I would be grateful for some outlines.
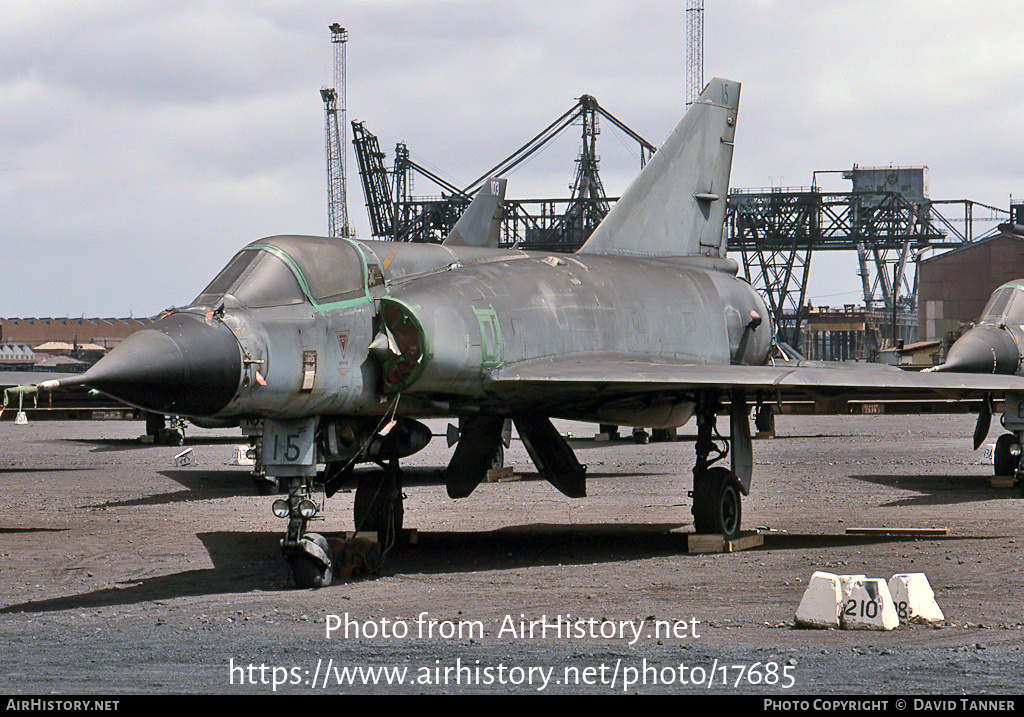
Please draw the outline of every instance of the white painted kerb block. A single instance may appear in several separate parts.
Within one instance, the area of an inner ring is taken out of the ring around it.
[[[812,576],[798,608],[795,619],[798,626],[816,628],[840,628],[839,611],[842,594],[839,576],[829,573],[817,571]]]
[[[944,622],[944,616],[935,599],[934,593],[925,574],[920,573],[894,575],[889,581],[888,587],[896,606],[898,617],[901,622],[919,623]]]

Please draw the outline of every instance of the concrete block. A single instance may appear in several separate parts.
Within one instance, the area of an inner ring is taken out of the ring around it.
[[[896,608],[897,614],[900,622],[909,623],[931,623],[944,621],[944,615],[937,603],[932,589],[925,574],[921,573],[893,575],[887,584]]]
[[[984,462],[988,464],[994,464],[995,443],[988,443],[983,445],[982,449],[983,449],[982,457]]]
[[[244,445],[238,445],[234,447],[233,459],[230,464],[232,465],[245,466],[253,466],[255,463],[254,459],[248,457],[247,452],[248,454],[249,447]]]
[[[866,578],[862,576],[841,576],[843,591],[840,619],[842,627],[846,629],[890,630],[900,625],[896,609],[886,581],[879,578]]]
[[[837,575],[825,572],[817,571],[812,576],[802,598],[795,617],[797,626],[802,627],[826,629],[840,627],[839,613],[842,594],[840,579]]]

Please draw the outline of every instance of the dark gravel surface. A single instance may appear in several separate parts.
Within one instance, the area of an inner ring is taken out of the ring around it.
[[[270,514],[270,498],[255,496],[246,469],[229,465],[238,432],[189,430],[195,465],[175,468],[176,448],[140,444],[141,424],[118,422],[0,422],[0,577],[1,691],[12,694],[565,692],[598,694],[670,692],[765,693],[777,695],[1019,693],[1024,649],[1024,575],[1019,531],[1024,501],[1016,490],[988,486],[991,467],[969,446],[975,419],[971,415],[778,417],[777,439],[756,441],[753,493],[744,502],[744,525],[764,532],[763,547],[731,554],[693,555],[686,553],[693,440],[684,427],[679,442],[667,444],[597,443],[590,425],[564,424],[589,472],[589,498],[571,501],[538,479],[518,441],[506,454],[522,481],[483,485],[467,500],[449,500],[437,472],[451,455],[442,437],[406,463],[406,526],[418,529],[419,543],[389,553],[382,573],[308,592],[294,589],[277,545],[284,525]],[[816,570],[887,578],[901,572],[925,572],[947,620],[939,626],[904,626],[890,632],[795,629],[792,620],[810,575]],[[352,492],[331,499],[321,532],[335,539],[351,526]],[[945,538],[847,536],[853,527],[947,528]]]

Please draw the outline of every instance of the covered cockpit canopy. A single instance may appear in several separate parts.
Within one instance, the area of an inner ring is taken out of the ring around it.
[[[195,300],[192,305],[212,306],[218,304],[224,295],[231,295],[244,305],[253,308],[297,304],[307,300],[317,307],[365,297],[368,272],[361,254],[353,242],[343,239],[332,239],[323,237],[279,236],[256,241],[240,251]]]
[[[1003,285],[994,292],[982,313],[980,322],[998,325],[1009,323],[1019,325],[1024,324],[1024,283],[1016,280]]]

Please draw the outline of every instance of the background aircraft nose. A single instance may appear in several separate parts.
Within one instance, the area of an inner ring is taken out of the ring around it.
[[[242,364],[240,347],[232,331],[221,322],[186,313],[174,313],[160,319],[149,327],[132,334],[84,374],[81,382],[129,404],[157,413],[187,416],[212,416],[222,410],[234,396],[241,379]]]
[[[1016,343],[1006,330],[992,326],[980,326],[970,330],[955,342],[948,352],[946,361],[941,368],[946,371],[977,373],[1014,374],[1017,370],[1020,360]]]

